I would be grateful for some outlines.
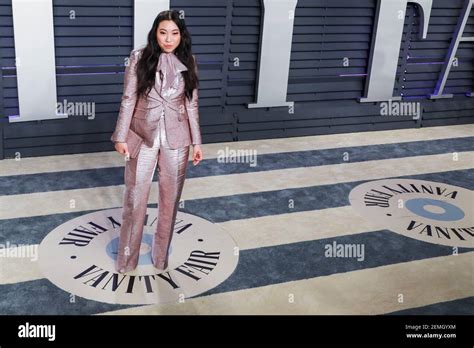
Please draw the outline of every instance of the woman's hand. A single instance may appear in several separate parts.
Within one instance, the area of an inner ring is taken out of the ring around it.
[[[193,165],[196,166],[203,158],[202,150],[201,149],[200,145],[193,145]]]
[[[116,144],[115,142],[115,147],[116,151],[123,155],[128,156],[129,156],[128,148],[127,143],[123,142],[117,142]]]

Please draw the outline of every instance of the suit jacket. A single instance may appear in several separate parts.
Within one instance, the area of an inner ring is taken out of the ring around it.
[[[114,142],[125,142],[129,128],[130,128],[143,138],[144,143],[149,147],[153,146],[158,128],[158,121],[164,108],[166,133],[170,148],[175,149],[184,147],[193,144],[201,144],[201,136],[199,122],[198,97],[198,89],[193,90],[191,101],[184,95],[185,82],[181,72],[189,69],[172,53],[162,53],[157,67],[155,84],[148,95],[137,98],[136,92],[137,84],[136,66],[143,49],[131,50],[129,65],[125,68],[124,85],[124,90],[115,130],[110,139]],[[163,71],[168,72],[161,81],[160,75]],[[174,71],[176,75],[168,75]],[[198,72],[196,63],[196,73]]]

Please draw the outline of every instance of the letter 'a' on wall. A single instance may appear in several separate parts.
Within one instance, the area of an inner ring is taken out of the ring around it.
[[[13,20],[17,83],[19,110],[20,116],[9,116],[9,122],[20,122],[63,118],[67,118],[68,114],[57,114],[56,74],[55,61],[55,52],[53,22],[53,7],[52,0],[12,0],[12,14]]]
[[[403,33],[406,9],[408,2],[417,4],[423,13],[420,17],[422,30],[420,39],[425,39],[427,35],[432,6],[432,0],[378,0],[373,41],[369,63],[368,73],[366,82],[365,97],[358,100],[361,102],[375,102],[393,100],[401,100],[400,96],[394,97],[393,92],[397,69],[401,41]]]
[[[257,83],[256,103],[248,104],[248,108],[291,106],[295,103],[286,101],[288,82],[292,40],[294,21],[294,14],[297,3],[297,0],[263,0],[262,9],[263,14],[262,19],[262,27],[260,41],[260,52]]]
[[[147,37],[154,20],[161,11],[170,10],[170,0],[134,0],[134,49],[138,49],[146,46],[147,42]]]
[[[438,81],[434,93],[430,97],[430,99],[452,98],[454,94],[443,94],[444,89],[450,72],[455,60],[457,51],[459,46],[460,42],[474,42],[474,37],[462,37],[474,2],[474,0],[465,0],[463,9],[459,20],[452,40],[446,56],[445,63],[441,71],[440,76]],[[467,93],[466,95],[470,97],[474,97],[474,93]]]

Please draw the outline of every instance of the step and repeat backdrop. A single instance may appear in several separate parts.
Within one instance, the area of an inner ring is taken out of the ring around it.
[[[192,36],[193,52],[197,58],[200,78],[199,98],[201,127],[204,143],[422,127],[474,123],[473,73],[474,19],[471,0],[361,0],[101,0],[0,0],[0,152],[0,159],[114,150],[109,138],[115,126],[123,90],[123,74],[131,50],[142,46],[155,16],[162,10],[173,9],[180,11]]]

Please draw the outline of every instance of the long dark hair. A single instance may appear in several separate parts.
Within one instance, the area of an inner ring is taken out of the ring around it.
[[[199,83],[197,75],[195,71],[195,62],[193,58],[191,46],[192,46],[191,37],[187,29],[184,21],[176,10],[167,10],[159,13],[154,21],[151,29],[148,34],[147,43],[137,64],[137,95],[141,96],[149,93],[155,82],[156,71],[160,55],[162,51],[157,40],[157,30],[161,21],[166,20],[173,20],[179,29],[181,38],[179,46],[175,49],[174,53],[178,58],[189,70],[181,72],[185,82],[185,95],[191,101],[193,88],[198,88]]]

